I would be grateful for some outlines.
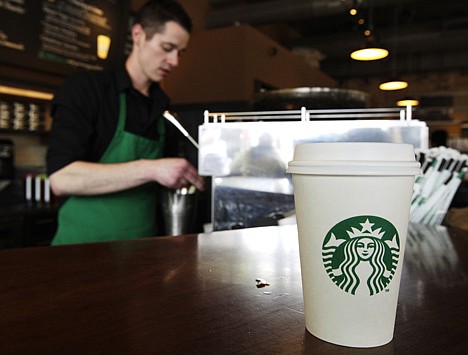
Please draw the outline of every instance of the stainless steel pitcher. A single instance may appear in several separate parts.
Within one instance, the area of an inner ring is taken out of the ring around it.
[[[165,235],[178,235],[190,233],[194,224],[197,199],[197,189],[193,186],[189,188],[175,189],[165,189],[162,193],[162,204],[165,227]]]

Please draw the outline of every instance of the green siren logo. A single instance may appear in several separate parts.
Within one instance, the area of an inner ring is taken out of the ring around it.
[[[344,291],[351,294],[361,294],[374,295],[380,292],[389,284],[395,273],[399,258],[400,250],[400,241],[396,228],[388,220],[375,216],[356,216],[342,221],[335,225],[327,234],[324,239],[322,252],[323,260],[326,271],[333,282]]]

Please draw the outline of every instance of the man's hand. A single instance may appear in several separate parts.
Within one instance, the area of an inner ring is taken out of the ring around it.
[[[152,180],[156,181],[162,185],[171,188],[179,188],[186,187],[193,185],[198,189],[202,191],[204,190],[204,181],[203,177],[199,176],[196,168],[189,163],[185,158],[164,158],[151,161],[153,165],[151,172],[153,176]]]

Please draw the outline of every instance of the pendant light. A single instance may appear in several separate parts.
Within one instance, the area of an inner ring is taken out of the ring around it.
[[[370,1],[369,13],[368,28],[364,33],[365,37],[364,43],[361,49],[353,51],[350,55],[351,58],[358,61],[370,61],[382,59],[388,56],[389,53],[388,50],[382,47],[377,43],[377,39],[375,34],[373,22],[373,0]]]
[[[378,89],[385,91],[391,91],[400,90],[404,89],[408,87],[408,82],[397,78],[396,71],[397,73],[397,51],[398,21],[398,17],[399,7],[397,6],[394,10],[394,14],[393,18],[394,22],[393,27],[394,31],[393,36],[393,46],[392,50],[391,75],[389,80],[380,84]]]
[[[402,80],[398,80],[394,78],[393,78],[388,81],[384,82],[379,85],[379,89],[385,91],[391,91],[400,90],[404,89],[408,87],[408,83],[407,82]]]
[[[370,61],[382,59],[388,56],[388,50],[381,48],[376,45],[371,41],[368,42],[370,43],[366,43],[365,47],[361,49],[353,51],[350,55],[352,59],[360,61]]]
[[[415,98],[410,97],[406,97],[396,102],[397,106],[401,107],[412,106],[418,106],[420,101]]]

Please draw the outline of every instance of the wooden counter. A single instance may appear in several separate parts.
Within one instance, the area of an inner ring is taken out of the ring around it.
[[[0,250],[0,353],[5,354],[197,354],[257,353],[312,354],[453,354],[464,353],[468,347],[468,232],[412,226],[406,250],[394,340],[386,346],[370,349],[354,349],[332,345],[317,339],[305,330],[296,226],[256,228],[207,234],[152,238],[130,241],[69,246]],[[271,286],[257,288],[256,278],[265,279]]]

